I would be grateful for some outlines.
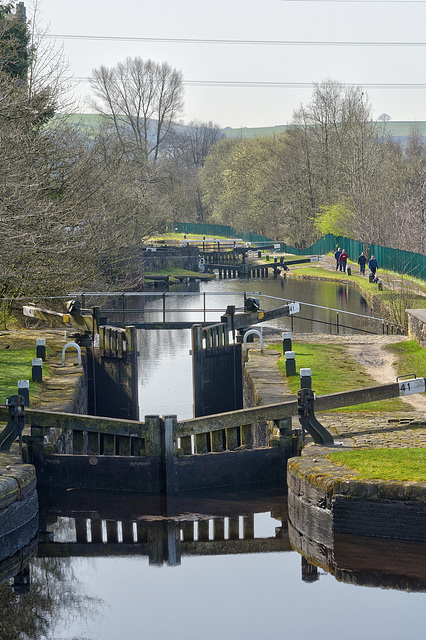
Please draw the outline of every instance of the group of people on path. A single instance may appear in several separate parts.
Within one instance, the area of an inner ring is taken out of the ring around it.
[[[339,270],[346,273],[347,261],[349,257],[345,250],[338,247],[334,255],[336,262],[336,271]],[[360,270],[360,274],[364,276],[367,263],[367,258],[364,252],[361,252],[357,262]],[[378,263],[373,254],[368,261],[368,267],[370,271],[376,279],[376,272],[378,268]]]

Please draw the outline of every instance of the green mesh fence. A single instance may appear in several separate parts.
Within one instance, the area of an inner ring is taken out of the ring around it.
[[[426,259],[425,255],[373,244],[365,244],[353,239],[327,234],[309,247],[301,249],[280,242],[280,250],[297,255],[321,255],[335,251],[339,247],[344,248],[348,254],[350,259],[356,261],[362,250],[368,257],[375,256],[380,268],[426,280]],[[169,224],[169,232],[185,233],[213,237],[239,238],[244,241],[260,244],[278,244],[277,242],[267,237],[251,233],[241,232],[230,226],[193,223],[179,223],[175,222]]]
[[[364,244],[353,239],[328,234],[309,247],[300,249],[286,245],[286,251],[299,255],[321,255],[335,251],[339,247],[346,250],[350,259],[356,261],[362,250],[365,251],[368,258],[374,255],[380,268],[411,276],[422,279],[426,279],[426,256],[422,254],[391,248],[373,244]]]

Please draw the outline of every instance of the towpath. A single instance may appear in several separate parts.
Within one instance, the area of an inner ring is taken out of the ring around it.
[[[363,447],[426,447],[426,393],[404,397],[408,406],[406,412],[330,412],[318,414],[321,423],[332,432],[336,439],[342,439],[347,446]],[[380,384],[395,382],[396,376],[413,372],[398,370],[394,363],[395,357],[384,349],[386,345],[408,340],[405,336],[334,335],[322,334],[298,334],[294,333],[292,337],[295,342],[322,344],[340,344],[347,350],[348,356],[352,356],[365,368],[366,372]],[[281,402],[288,398],[289,390],[283,377],[278,385],[277,374],[277,360],[280,354],[271,350],[269,357],[262,356],[257,346],[249,349],[250,375],[261,370],[264,384],[259,386],[259,399],[262,404]],[[269,343],[281,341],[281,333],[266,331],[266,339]],[[267,384],[269,369],[271,376],[271,384]],[[414,372],[421,376],[425,372]]]

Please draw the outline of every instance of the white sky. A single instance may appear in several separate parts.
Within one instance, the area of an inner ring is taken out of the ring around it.
[[[112,66],[128,56],[167,62],[182,71],[185,81],[305,83],[320,82],[327,78],[366,87],[375,118],[385,112],[394,120],[426,121],[426,35],[426,0],[352,0],[156,0],[126,0],[121,3],[111,0],[39,0],[42,22],[64,47],[64,52],[74,78],[88,78],[92,69],[101,65]],[[212,121],[222,127],[257,127],[287,124],[298,105],[309,101],[313,88],[218,86],[186,86],[184,120]],[[252,40],[257,44],[228,44],[69,39],[61,39],[62,35],[166,39],[228,40]],[[265,45],[264,41],[333,42],[388,42],[390,46]],[[424,84],[424,88],[382,88],[365,85],[390,84]],[[76,95],[89,95],[90,85],[83,80],[74,86]],[[423,43],[423,46],[394,46],[398,43]],[[27,15],[31,14],[32,0],[25,0]]]

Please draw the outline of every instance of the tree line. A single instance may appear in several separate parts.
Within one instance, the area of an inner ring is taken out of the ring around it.
[[[232,225],[241,230],[252,231],[284,241],[301,248],[306,247],[326,233],[350,237],[367,244],[378,244],[426,254],[426,144],[415,129],[405,145],[397,142],[388,135],[385,123],[373,122],[371,106],[361,87],[350,88],[331,80],[315,85],[311,101],[294,112],[292,123],[284,133],[250,139],[225,139],[216,144],[206,162],[200,177],[209,221]]]
[[[101,67],[93,70],[91,81],[94,97],[92,107],[99,116],[100,126],[89,131],[86,127],[73,124],[59,114],[69,114],[79,108],[68,100],[69,88],[64,81],[67,70],[60,51],[54,50],[38,27],[36,1],[34,17],[27,21],[23,4],[0,3],[0,295],[4,298],[32,295],[58,295],[77,288],[125,288],[141,286],[143,268],[141,245],[154,234],[163,233],[168,222],[178,217],[203,217],[201,195],[198,183],[198,172],[211,146],[221,135],[218,128],[211,123],[194,122],[185,127],[176,124],[183,109],[183,75],[168,64],[138,58],[128,59],[112,68]]]

